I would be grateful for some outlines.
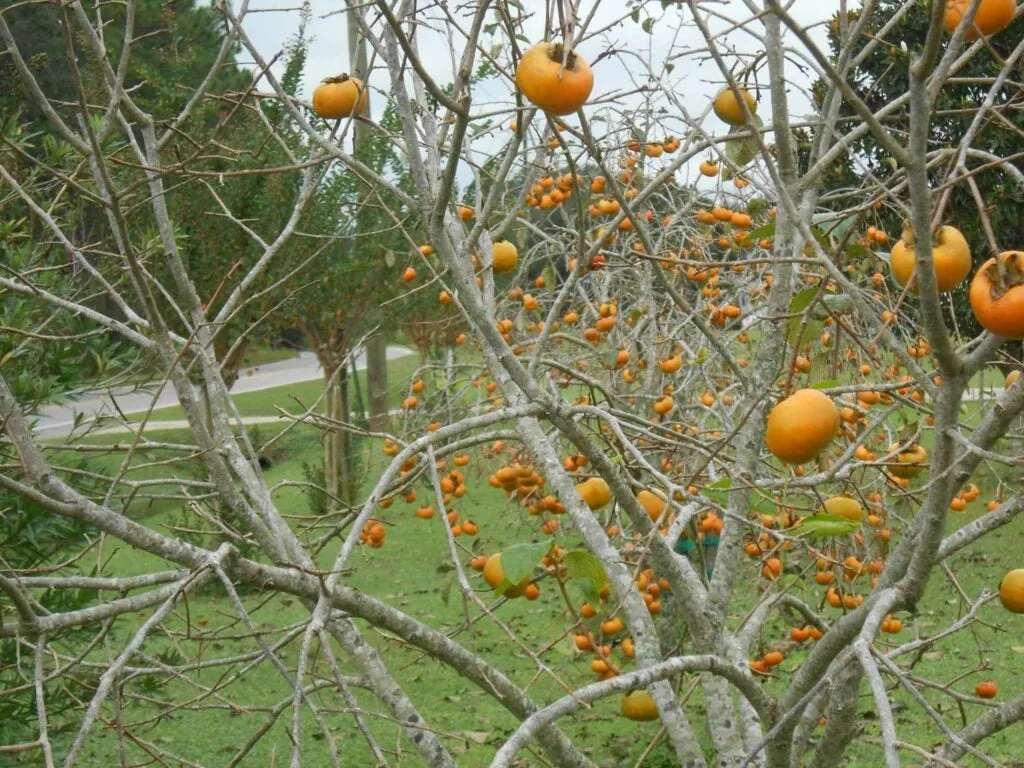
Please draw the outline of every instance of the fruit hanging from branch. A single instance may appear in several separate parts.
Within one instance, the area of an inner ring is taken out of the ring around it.
[[[585,104],[593,88],[594,80],[592,71],[583,57],[573,51],[566,53],[562,45],[545,41],[534,45],[525,52],[516,70],[516,84],[524,96],[536,106],[553,115],[567,115],[576,111]]]
[[[593,477],[577,485],[576,489],[580,496],[592,511],[606,506],[612,500],[612,492],[608,484],[603,478],[597,477]]]
[[[832,442],[840,423],[839,414],[831,398],[817,389],[801,389],[777,404],[769,414],[766,432],[766,445],[775,456],[788,463],[800,464],[813,459]]]
[[[368,93],[361,80],[342,74],[335,77],[325,78],[322,82],[314,91],[312,101],[314,111],[321,117],[327,119],[337,119],[349,117],[362,113],[368,107]]]
[[[955,228],[947,225],[939,227],[933,239],[933,267],[939,294],[951,291],[967,277],[972,267],[972,260],[969,245],[961,232]],[[915,234],[908,224],[903,231],[902,237],[892,248],[890,260],[891,271],[896,281],[905,286],[913,279],[916,269]],[[910,289],[916,292],[917,288],[916,284]]]
[[[980,0],[972,25],[966,30],[965,40],[969,42],[976,40],[982,36],[989,36],[1002,31],[1012,23],[1016,10],[1016,0]],[[945,11],[944,24],[947,33],[952,34],[959,25],[970,7],[971,0],[948,0]]]
[[[495,273],[506,273],[515,269],[518,262],[518,251],[515,245],[508,241],[497,241],[493,243],[492,252],[492,268]]]
[[[1006,251],[989,260],[979,268],[972,281],[969,293],[970,304],[977,320],[985,329],[997,335],[1012,339],[1024,339],[1024,251]]]
[[[896,452],[895,461],[889,464],[889,471],[893,476],[903,479],[909,479],[915,477],[921,473],[927,464],[928,455],[925,449],[919,444],[913,443],[902,448],[898,444],[894,444],[889,447],[889,453]]]
[[[628,719],[636,721],[651,721],[659,719],[658,709],[651,695],[645,690],[635,690],[623,696],[621,703],[621,712]]]
[[[722,121],[733,126],[743,126],[746,122],[746,115],[740,103],[732,89],[727,86],[718,93],[713,102],[712,107],[715,114]],[[756,114],[757,104],[755,96],[744,88],[738,87],[739,93],[751,114]]]
[[[999,593],[1001,604],[1009,611],[1013,613],[1024,613],[1024,569],[1016,569],[1008,572],[1001,583]]]

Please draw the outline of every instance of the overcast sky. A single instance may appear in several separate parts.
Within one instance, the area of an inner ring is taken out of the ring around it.
[[[704,43],[687,10],[674,6],[663,12],[658,2],[651,2],[650,10],[658,15],[648,32],[630,19],[578,44],[577,51],[590,61],[611,47],[620,53],[599,60],[594,67],[596,84],[591,101],[633,90],[646,82],[645,62],[678,97],[690,114],[699,115],[724,82],[714,62],[705,55],[674,58],[674,70],[665,74],[664,63],[668,54],[705,49]],[[322,77],[349,71],[346,19],[343,0],[311,0],[312,38],[301,96],[308,99]],[[250,12],[243,24],[264,58],[271,59],[298,29],[300,0],[250,0]],[[421,54],[428,71],[441,84],[452,81],[452,52],[443,34],[423,31],[420,37]],[[825,23],[839,8],[840,0],[793,0],[791,14],[810,29],[813,38],[824,47]],[[474,114],[481,114],[514,104],[510,82],[495,77],[474,92]],[[578,16],[585,19],[598,6],[588,31],[600,31],[630,11],[621,0],[579,0]],[[801,92],[811,79],[791,66],[791,112],[795,121],[808,111],[808,102]],[[521,0],[525,11],[534,13],[525,29],[531,44],[543,37],[545,0]],[[747,55],[759,52],[762,44],[742,30],[733,30],[719,39],[722,46]],[[373,114],[380,115],[389,83],[386,72],[377,67],[370,79]],[[741,0],[706,3],[723,15],[740,19],[751,15]],[[664,135],[683,132],[672,111],[662,118]],[[640,106],[640,95],[615,100],[616,108]],[[724,133],[727,128],[712,116],[705,125],[715,133]],[[712,19],[712,31],[723,31],[729,26],[723,19]],[[760,114],[768,115],[767,93],[762,89]],[[598,104],[588,108],[588,114],[598,114],[606,108]],[[500,42],[483,37],[484,45]],[[486,149],[486,139],[482,139],[477,149]],[[755,22],[751,29],[761,32],[761,25]],[[507,125],[509,114],[500,125]]]

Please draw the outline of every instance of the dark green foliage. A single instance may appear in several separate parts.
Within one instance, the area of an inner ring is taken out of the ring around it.
[[[1002,64],[995,56],[1005,59],[1024,36],[1024,19],[1018,19],[1008,29],[988,40],[991,50],[982,51],[953,76],[960,81],[944,85],[938,97],[932,121],[930,151],[957,146],[970,127]],[[906,14],[847,80],[874,112],[907,92],[909,63],[922,50],[926,37],[931,3],[918,0],[917,7]],[[1024,189],[1006,172],[996,165],[974,174],[1001,250],[1024,247]],[[1021,169],[1024,150],[1024,93],[1018,85],[1007,84],[997,93],[993,107],[1001,117],[987,116],[971,148],[1005,159],[1007,163]],[[895,173],[884,151],[869,133],[854,144],[852,152],[824,174],[827,189],[857,188],[862,180],[864,164],[883,182]],[[960,229],[970,242],[976,267],[993,255],[985,237],[976,203],[967,182],[961,181],[955,185],[945,211],[944,222]],[[873,37],[904,3],[900,0],[880,0],[864,34]],[[952,294],[959,326],[964,334],[978,331],[968,305],[964,287]],[[909,125],[909,110],[903,107],[884,120],[885,127],[903,144]],[[891,206],[878,212],[878,223],[895,239],[902,228],[902,216]],[[946,178],[952,161],[938,163],[931,172],[934,189]],[[838,20],[833,21],[828,38],[834,55],[838,50]],[[1007,81],[1019,83],[1024,73],[1024,65],[1018,62]],[[968,157],[967,169],[976,169],[990,161],[979,157]],[[839,131],[849,130],[857,121],[840,122]],[[819,83],[814,92],[820,101],[824,87]],[[848,106],[844,106],[843,115],[853,114]],[[848,199],[835,204],[845,208]]]

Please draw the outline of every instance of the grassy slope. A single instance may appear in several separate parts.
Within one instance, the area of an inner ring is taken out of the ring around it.
[[[559,685],[551,676],[539,675],[524,651],[486,620],[464,629],[464,606],[448,562],[445,535],[439,518],[425,522],[412,515],[416,506],[399,502],[380,515],[390,526],[385,548],[359,550],[347,583],[390,602],[435,627],[458,633],[458,639],[511,675],[540,702],[559,696]],[[490,697],[431,659],[369,630],[365,635],[381,650],[397,679],[406,687],[431,726],[449,735],[445,740],[462,765],[483,765],[516,723]],[[207,765],[223,765],[267,715],[261,710],[289,697],[289,684],[266,662],[222,693],[243,711],[180,709],[137,731],[146,740]],[[993,668],[955,683],[956,690],[969,693],[978,679],[991,678],[1000,683],[1000,700],[1024,693],[1024,645],[1019,636],[1024,621],[991,604],[981,611],[984,622],[928,651],[915,668],[917,674],[949,682],[988,659]],[[565,610],[549,587],[537,602],[513,601],[497,612],[532,652],[555,643],[542,657],[553,673],[573,686],[592,681],[587,658],[575,652],[568,639],[555,642],[566,629]],[[493,552],[509,544],[538,538],[537,523],[483,482],[490,468],[476,456],[466,473],[471,491],[458,504],[459,512],[478,521],[482,530],[475,541],[464,537],[458,541],[473,551]],[[255,643],[227,640],[241,629],[225,611],[221,592],[210,587],[187,603],[193,629],[190,637],[154,636],[145,647],[154,656],[175,646],[186,655],[208,658],[254,650]],[[609,765],[631,765],[658,731],[658,723],[632,724],[616,716],[617,700],[607,700],[565,722],[566,728]],[[1019,541],[1024,525],[1020,519],[957,557],[954,566],[961,586],[972,598],[984,587],[995,590],[1004,571],[1021,565]],[[897,641],[939,630],[961,613],[962,606],[953,587],[941,573],[935,573],[918,617],[904,617],[905,628]],[[301,463],[319,458],[315,432],[304,428],[288,439],[267,475],[268,482],[301,478]],[[252,594],[246,597],[255,621],[268,632],[304,618],[306,611],[296,600]],[[286,764],[290,750],[290,708],[242,765]],[[369,752],[348,716],[335,712],[324,715],[343,752],[343,766],[371,765]],[[864,697],[858,710],[864,729],[847,764],[866,767],[882,764],[871,697]],[[901,691],[892,692],[905,738],[923,746],[938,741],[938,731]],[[370,726],[386,749],[402,749],[401,765],[420,765],[419,759],[396,736],[396,727],[372,698],[357,691],[357,699],[368,709]],[[141,552],[106,547],[104,572],[126,575],[164,566]],[[104,766],[117,764],[117,735],[107,730],[91,741],[85,765]],[[327,765],[325,746],[307,712],[302,712],[303,754],[309,765]],[[1020,758],[1021,725],[986,742],[986,750],[1005,763]],[[301,517],[309,513],[303,492],[285,487],[274,498],[285,514]],[[182,522],[180,512],[167,508],[134,511],[159,528]],[[174,702],[201,693],[176,681],[148,694]],[[794,650],[768,686],[775,695],[784,692],[790,669],[798,665],[802,651]],[[126,701],[128,721],[141,722],[160,711],[151,703]],[[954,729],[960,727],[960,713],[944,698],[928,695]],[[137,627],[134,621],[119,621],[112,634],[112,648],[120,647]],[[776,643],[788,634],[788,625],[775,620],[762,633],[766,644]],[[698,694],[688,700],[701,740],[708,744]],[[951,529],[969,521],[984,510],[980,500],[963,513],[950,518]],[[741,617],[752,600],[758,582],[751,562],[750,594],[744,595],[735,615]],[[213,668],[198,676],[202,685],[213,686],[226,675],[224,668]],[[280,658],[292,669],[297,659],[298,641],[284,648]],[[653,755],[643,764],[651,768],[676,764]],[[320,563],[328,567],[337,548],[333,543],[324,552]],[[256,398],[285,403],[279,395],[253,394],[238,399]],[[335,697],[313,698],[321,707],[336,706]],[[816,601],[821,589],[808,587],[801,596]],[[144,757],[137,747],[125,745],[132,759]],[[975,717],[982,708],[967,704],[967,716]],[[160,436],[171,441],[184,436],[166,432]]]

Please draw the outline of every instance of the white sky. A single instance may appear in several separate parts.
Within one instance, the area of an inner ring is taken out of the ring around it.
[[[660,2],[648,2],[641,11],[641,21],[648,9],[659,16],[649,34],[629,19],[578,45],[576,50],[589,61],[611,47],[619,53],[596,62],[594,69],[596,82],[591,102],[644,85],[648,66],[672,90],[691,115],[699,115],[724,82],[715,64],[707,55],[677,58],[672,73],[664,73],[664,62],[669,51],[704,50],[704,42],[687,9],[675,5],[662,12]],[[346,19],[344,0],[310,0],[313,18],[311,44],[301,96],[308,99],[322,77],[349,71]],[[299,23],[298,0],[250,0],[250,12],[243,25],[266,60],[274,56],[296,31]],[[452,52],[444,35],[423,30],[419,40],[423,63],[439,84],[452,82]],[[793,0],[789,12],[810,30],[817,44],[825,47],[824,23],[839,9],[841,0]],[[473,114],[481,114],[514,105],[512,84],[503,78],[490,79],[474,93]],[[630,11],[624,0],[579,0],[578,17],[585,18],[597,7],[588,31],[602,30]],[[792,66],[791,71],[790,106],[794,121],[807,112],[809,104],[802,91],[813,79]],[[742,30],[731,30],[719,39],[722,48],[744,54],[758,53],[762,44]],[[534,14],[525,27],[531,43],[539,41],[543,33],[544,0],[520,0],[526,12]],[[390,85],[386,72],[377,67],[370,78],[372,113],[379,117]],[[745,19],[751,14],[741,0],[707,1],[701,4],[727,17]],[[671,108],[651,134],[652,139],[685,132]],[[616,110],[639,107],[643,97],[634,95],[614,100]],[[728,128],[711,115],[705,126],[715,133],[724,133]],[[608,114],[608,105],[594,104],[586,109],[591,120],[600,113]],[[511,113],[495,120],[494,146]],[[761,89],[759,114],[768,115],[767,90]],[[721,19],[711,20],[712,31],[720,32],[731,26]],[[481,138],[473,148],[487,152],[489,142]],[[755,21],[751,28],[760,34],[762,25]],[[848,6],[857,6],[856,0],[849,0]],[[240,61],[249,61],[243,51]],[[455,55],[461,53],[461,39]],[[290,7],[288,11],[270,10]]]

